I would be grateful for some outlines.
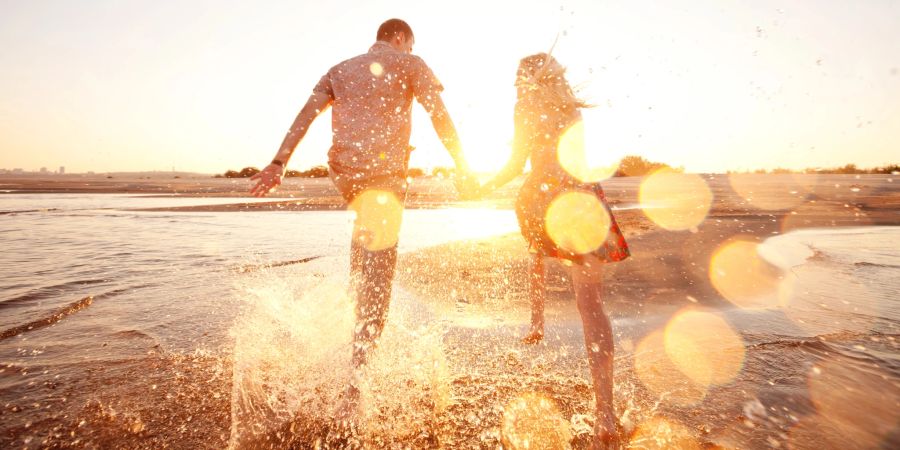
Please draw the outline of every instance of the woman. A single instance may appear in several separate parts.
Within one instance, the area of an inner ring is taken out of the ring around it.
[[[534,343],[543,339],[544,319],[545,278],[543,260],[545,256],[560,258],[569,265],[578,309],[583,323],[585,341],[596,401],[595,446],[602,448],[618,446],[612,397],[613,389],[613,338],[610,321],[604,311],[601,296],[601,271],[603,263],[623,260],[630,254],[623,236],[610,211],[599,183],[584,182],[588,178],[582,137],[579,133],[582,119],[580,109],[588,106],[575,96],[565,77],[565,70],[551,55],[542,53],[526,57],[520,61],[517,77],[517,97],[512,157],[504,168],[480,189],[480,195],[492,191],[521,174],[527,160],[531,161],[532,172],[523,184],[516,202],[516,212],[522,234],[528,242],[532,254],[529,293],[532,309],[531,331],[522,341]]]

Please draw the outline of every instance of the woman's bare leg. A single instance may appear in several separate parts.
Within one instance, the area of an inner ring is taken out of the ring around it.
[[[529,274],[529,296],[531,307],[531,327],[530,332],[521,340],[527,344],[533,344],[542,340],[544,335],[544,308],[546,291],[544,262],[542,254],[536,253],[532,255]]]
[[[596,420],[594,434],[594,448],[618,448],[618,437],[616,433],[616,421],[613,400],[613,335],[610,321],[604,310],[601,295],[601,282],[600,263],[594,263],[593,267],[583,266],[573,266],[572,277],[578,309],[582,318],[588,361],[591,373],[596,404],[595,408]]]

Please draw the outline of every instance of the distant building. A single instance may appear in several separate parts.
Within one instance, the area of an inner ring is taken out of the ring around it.
[[[21,168],[14,168],[12,171],[12,173],[16,174],[20,174],[24,173],[24,170]]]
[[[45,167],[41,167],[40,169],[40,173],[43,174],[44,174],[48,173],[48,169]]]
[[[65,174],[65,168],[64,166],[60,166],[59,168],[59,172],[57,172],[61,175]]]

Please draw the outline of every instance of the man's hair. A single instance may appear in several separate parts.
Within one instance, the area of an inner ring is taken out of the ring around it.
[[[377,32],[376,40],[381,41],[389,41],[400,32],[406,33],[407,38],[413,37],[413,33],[411,28],[404,20],[394,18],[388,20],[381,24]]]

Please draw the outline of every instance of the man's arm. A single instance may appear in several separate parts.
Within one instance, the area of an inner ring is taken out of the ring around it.
[[[433,127],[441,141],[453,159],[458,169],[463,169],[468,170],[468,166],[462,153],[461,144],[454,124],[440,96],[436,94],[432,94],[424,99],[420,99],[421,103],[430,116]]]
[[[304,106],[298,114],[286,135],[273,161],[260,172],[252,177],[251,180],[257,180],[256,184],[252,187],[250,193],[258,197],[264,196],[280,184],[287,164],[297,146],[305,135],[313,121],[331,104],[332,98],[325,92],[316,91],[309,98]]]
[[[430,116],[433,127],[441,141],[454,161],[457,171],[457,175],[455,179],[457,190],[466,196],[471,196],[478,185],[476,178],[471,172],[463,154],[460,140],[452,120],[439,94],[434,93],[418,100]]]

